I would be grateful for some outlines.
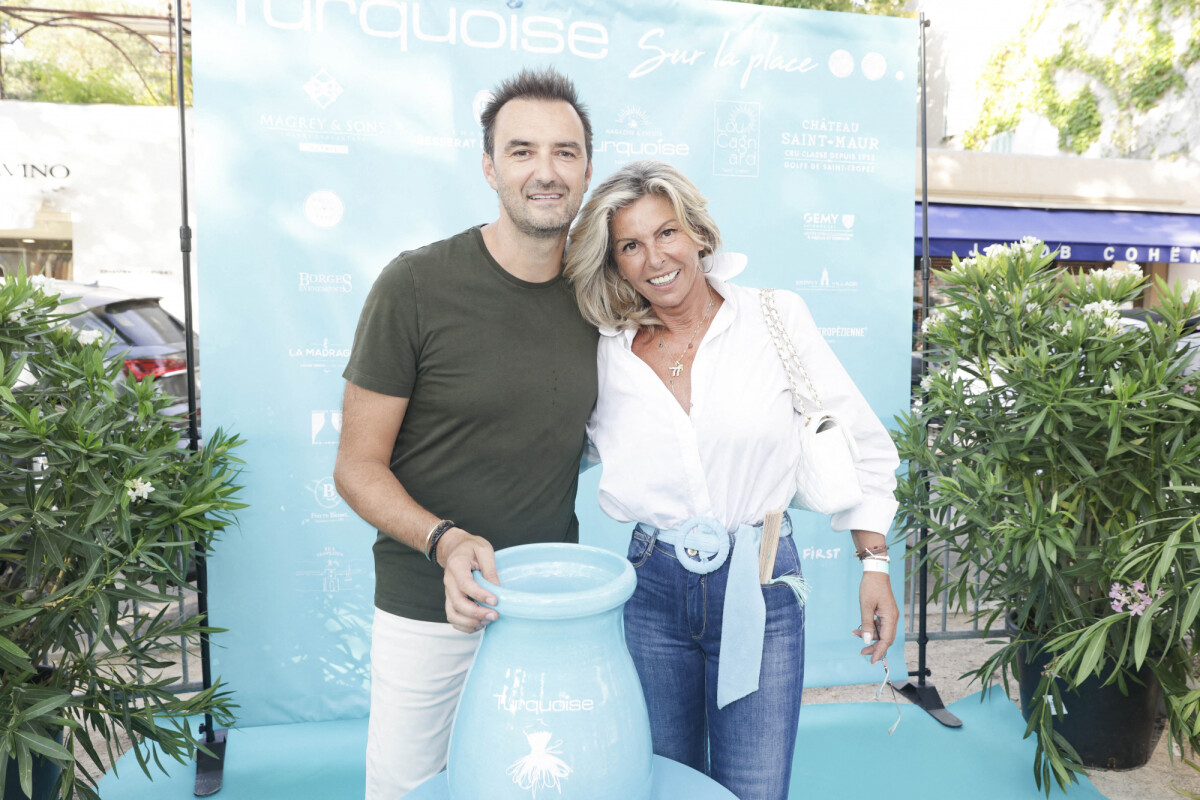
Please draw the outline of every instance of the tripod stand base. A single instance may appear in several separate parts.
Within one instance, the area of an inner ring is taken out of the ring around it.
[[[962,726],[962,721],[946,709],[936,689],[932,684],[924,683],[900,682],[892,682],[892,687],[908,700],[926,711],[940,723],[948,727],[957,728]]]
[[[207,797],[219,792],[222,787],[223,779],[223,765],[225,754],[227,730],[222,729],[213,731],[212,741],[206,741],[207,737],[201,739],[200,744],[212,753],[211,755],[202,751],[197,751],[196,758],[196,779],[194,787],[194,795],[198,797]]]

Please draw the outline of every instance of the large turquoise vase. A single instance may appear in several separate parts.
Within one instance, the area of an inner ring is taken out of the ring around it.
[[[635,589],[636,575],[626,558],[599,548],[568,544],[533,544],[504,549],[495,554],[500,586],[475,578],[497,596],[498,619],[487,626],[465,686],[450,740],[447,780],[453,800],[615,800],[648,800],[651,793],[652,750],[646,706],[638,677],[624,641],[623,606]]]

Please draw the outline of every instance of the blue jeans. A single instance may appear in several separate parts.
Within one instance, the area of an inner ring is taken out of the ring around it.
[[[674,547],[657,542],[657,537],[635,529],[627,556],[637,571],[637,588],[624,609],[626,640],[642,684],[648,708],[654,753],[684,764],[713,778],[742,800],[787,800],[803,688],[804,612],[792,590],[786,585],[762,586],[766,610],[766,627],[759,690],[718,710],[717,705],[717,671],[723,623],[722,613],[729,562],[706,576],[687,571],[677,560]],[[773,577],[800,573],[800,563],[792,536],[780,537]]]

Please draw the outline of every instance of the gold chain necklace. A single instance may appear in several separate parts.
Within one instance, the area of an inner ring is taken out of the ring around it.
[[[658,337],[658,350],[670,374],[668,381],[671,392],[675,392],[673,379],[681,374],[684,367],[682,359],[692,348],[697,336],[707,320],[715,301],[712,291],[709,289],[709,301],[702,317],[681,355],[677,357],[665,342],[659,330]]]

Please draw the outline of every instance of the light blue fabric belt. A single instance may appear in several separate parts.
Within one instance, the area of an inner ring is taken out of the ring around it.
[[[766,617],[765,605],[758,576],[762,526],[743,525],[732,534],[726,531],[723,524],[710,516],[689,519],[677,530],[663,530],[639,522],[636,529],[674,547],[677,560],[690,572],[703,575],[713,572],[730,561],[724,601],[721,649],[718,663],[717,704],[719,709],[758,690]],[[785,576],[769,582],[789,584],[802,606],[807,596],[807,585],[801,576]],[[785,513],[779,536],[790,536],[792,532],[790,518]]]

